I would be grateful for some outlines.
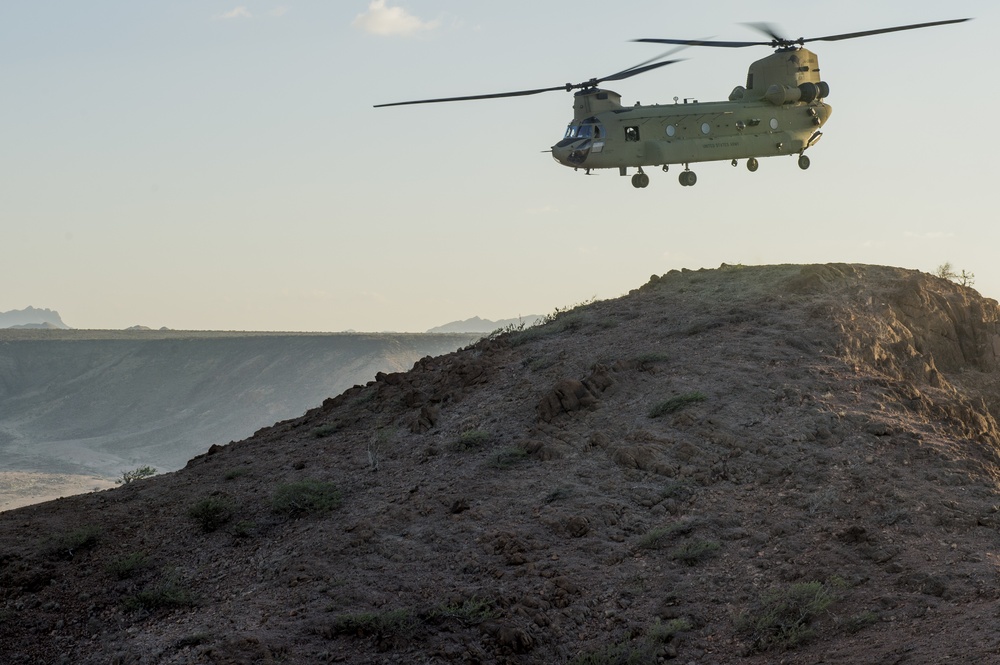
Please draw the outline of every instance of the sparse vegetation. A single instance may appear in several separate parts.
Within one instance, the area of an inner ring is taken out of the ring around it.
[[[473,597],[459,604],[450,604],[442,605],[429,611],[427,615],[428,620],[455,620],[467,625],[476,625],[497,616],[496,612],[488,601]]]
[[[239,467],[230,470],[226,472],[225,477],[224,475],[225,480],[233,480],[241,477],[246,475],[250,473],[250,469],[243,467]]]
[[[573,490],[568,487],[558,487],[545,496],[545,503],[551,503],[564,500],[572,496]]]
[[[176,578],[169,577],[140,591],[126,600],[126,608],[133,610],[142,609],[151,610],[181,608],[195,606],[198,601],[198,595],[182,586]]]
[[[970,287],[974,284],[975,276],[973,272],[968,272],[964,269],[960,272],[956,272],[953,266],[950,262],[945,262],[937,267],[935,273],[938,277],[959,283],[961,286]]]
[[[814,632],[811,624],[836,600],[834,595],[822,582],[812,581],[794,584],[765,594],[753,608],[739,616],[737,620],[737,630],[750,638],[752,651],[763,651],[773,648],[795,648],[813,636]]]
[[[501,470],[510,468],[515,465],[528,459],[528,452],[522,448],[516,446],[512,446],[499,451],[492,454],[490,462],[493,467]]]
[[[56,558],[71,559],[80,552],[93,548],[97,545],[101,531],[99,527],[91,525],[86,525],[75,529],[52,540],[48,548],[49,554]]]
[[[204,532],[213,532],[228,522],[232,517],[235,511],[235,506],[232,501],[221,497],[208,497],[193,504],[188,511],[188,516],[198,522]]]
[[[416,629],[420,622],[414,613],[406,609],[400,609],[383,612],[373,613],[368,612],[362,613],[341,615],[335,618],[331,629],[334,635],[343,634],[352,635],[360,637],[371,636],[404,636],[412,634]]]
[[[880,618],[877,612],[869,611],[865,611],[860,613],[853,615],[844,621],[844,627],[847,632],[852,634],[860,631],[878,622]]]
[[[672,397],[657,404],[650,410],[649,417],[655,418],[674,413],[682,409],[691,404],[707,400],[707,396],[700,392],[695,391],[686,393]]]
[[[661,352],[648,352],[637,356],[632,360],[641,368],[646,369],[651,366],[669,361],[670,357],[666,354]]]
[[[605,646],[593,651],[577,655],[569,661],[569,665],[643,665],[657,662],[656,653],[656,645],[646,640],[636,640],[628,642],[622,642]]]
[[[595,302],[596,296],[587,300],[565,308],[557,308],[551,313],[539,319],[532,325],[517,331],[512,331],[510,338],[511,345],[515,347],[545,336],[578,329],[587,319],[587,314],[582,308]]]
[[[316,438],[323,438],[328,437],[338,432],[340,428],[338,424],[327,424],[316,428],[311,431],[312,436]]]
[[[116,484],[127,485],[139,480],[145,479],[156,475],[156,468],[149,466],[143,466],[131,470],[123,471],[121,477],[115,481]]]
[[[662,642],[667,642],[671,639],[678,633],[690,630],[694,626],[689,619],[681,617],[662,623],[658,620],[647,632],[647,637],[655,641]]]
[[[106,569],[109,574],[120,579],[126,579],[149,567],[150,563],[148,555],[143,552],[135,552],[133,553],[113,560],[107,565]]]
[[[453,441],[451,445],[452,449],[458,451],[466,451],[476,449],[484,446],[492,440],[492,435],[488,432],[477,429],[471,429],[462,432],[457,440]]]
[[[320,514],[329,512],[339,507],[341,500],[340,492],[333,483],[317,480],[304,480],[290,483],[279,485],[272,497],[272,510],[276,513],[292,517],[297,517],[312,514]]]
[[[680,545],[669,552],[669,557],[674,560],[689,566],[693,566],[703,561],[716,555],[721,548],[721,544],[717,541],[703,540],[691,540]]]

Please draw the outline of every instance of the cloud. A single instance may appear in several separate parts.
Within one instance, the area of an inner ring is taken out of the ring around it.
[[[908,238],[912,238],[924,240],[936,240],[955,237],[955,234],[952,232],[934,231],[921,233],[917,233],[906,231],[903,235]]]
[[[228,20],[235,19],[252,18],[252,15],[248,9],[244,6],[239,6],[231,10],[216,16],[215,19]]]
[[[410,14],[404,8],[387,6],[387,0],[372,0],[369,5],[368,11],[357,16],[351,25],[370,34],[381,36],[408,36],[420,32],[434,29],[439,26],[440,21],[425,21]]]

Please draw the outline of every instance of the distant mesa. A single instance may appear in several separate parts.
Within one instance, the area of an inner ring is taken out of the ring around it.
[[[494,321],[481,318],[477,316],[463,321],[456,321],[427,330],[427,333],[489,333],[502,328],[524,325],[526,327],[533,325],[537,321],[543,317],[539,315],[531,315],[516,318]]]
[[[5,312],[0,312],[0,328],[49,329],[71,329],[62,321],[58,312],[48,309],[40,309],[30,306],[21,310],[13,310]]]
[[[134,325],[125,329],[125,330],[134,331],[149,331],[153,330],[152,328],[147,326],[141,325]]]

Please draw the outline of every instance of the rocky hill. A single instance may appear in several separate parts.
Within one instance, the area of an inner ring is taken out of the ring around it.
[[[855,265],[724,267],[666,274],[624,297],[562,312],[545,325],[502,335],[447,356],[422,359],[409,372],[389,373],[238,443],[213,447],[179,471],[114,489],[0,514],[0,651],[8,663],[654,663],[1000,663],[998,552],[1000,307],[972,290],[913,270]]]

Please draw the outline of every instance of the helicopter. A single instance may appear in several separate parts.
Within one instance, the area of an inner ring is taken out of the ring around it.
[[[722,41],[644,38],[634,42],[676,45],[673,50],[611,75],[558,86],[506,92],[377,104],[375,108],[396,106],[528,96],[551,91],[574,91],[574,115],[561,140],[551,147],[552,157],[560,164],[590,174],[597,169],[618,169],[621,176],[636,168],[630,183],[637,189],[648,187],[649,177],[643,168],[660,167],[666,173],[671,165],[682,165],[679,182],[685,188],[696,184],[697,176],[689,164],[716,161],[729,161],[735,167],[742,158],[750,173],[758,170],[761,157],[796,156],[799,168],[809,169],[810,157],[804,153],[821,139],[823,128],[833,110],[824,100],[830,95],[830,85],[821,80],[817,54],[803,47],[806,42],[835,41],[964,22],[972,19],[960,18],[818,37],[790,39],[782,36],[769,24],[756,23],[748,25],[771,38],[767,41]],[[600,87],[602,83],[627,79],[680,61],[675,59],[664,60],[679,49],[693,46],[731,48],[766,46],[776,50],[772,54],[749,65],[746,84],[735,87],[726,101],[702,102],[674,97],[673,103],[625,106],[616,92]]]

